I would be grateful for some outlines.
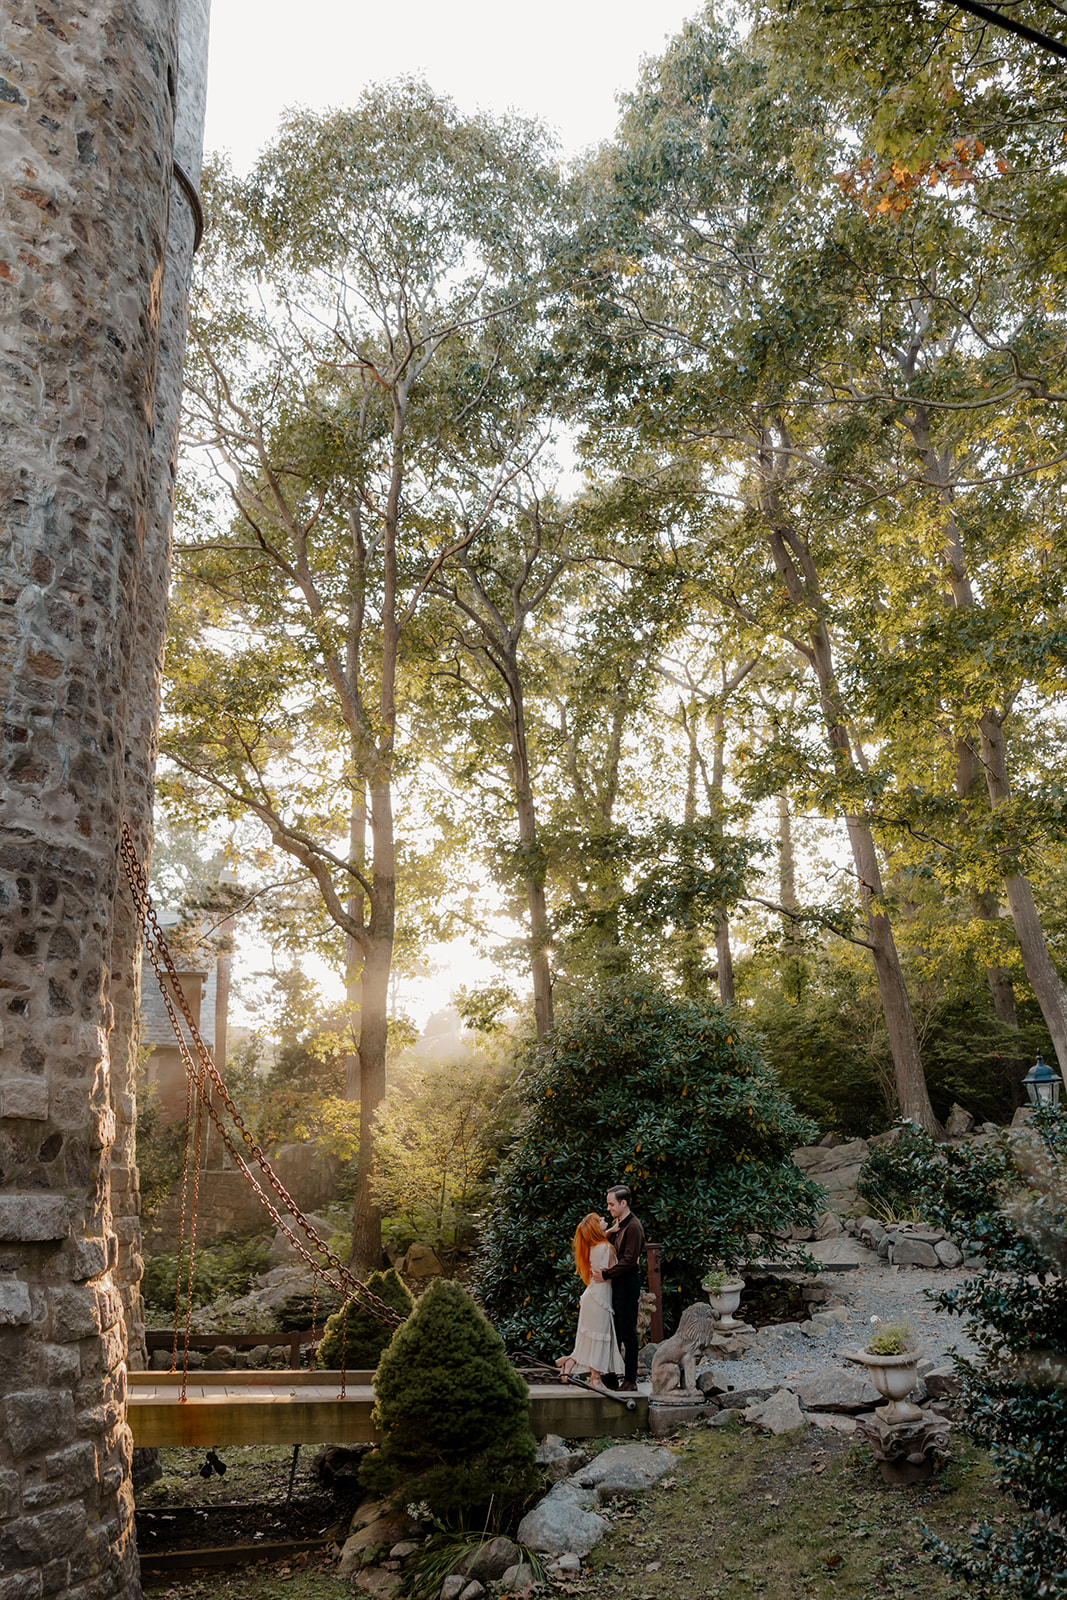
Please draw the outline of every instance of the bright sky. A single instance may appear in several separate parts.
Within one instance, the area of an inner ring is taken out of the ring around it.
[[[229,149],[239,170],[245,170],[275,130],[281,112],[289,106],[338,107],[353,103],[364,84],[406,75],[423,75],[434,89],[452,96],[461,110],[516,111],[543,118],[558,131],[565,154],[573,154],[612,135],[616,119],[615,95],[635,85],[642,56],[657,56],[687,16],[702,9],[698,0],[659,0],[651,5],[633,0],[540,0],[540,4],[504,6],[497,0],[405,0],[400,4],[354,5],[343,0],[306,0],[295,9],[276,0],[212,0],[206,149]]]

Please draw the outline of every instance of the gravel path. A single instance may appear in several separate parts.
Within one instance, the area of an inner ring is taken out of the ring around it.
[[[827,1273],[824,1281],[832,1282],[834,1296],[844,1302],[850,1318],[809,1338],[800,1332],[799,1324],[779,1324],[779,1331],[764,1334],[758,1347],[742,1359],[716,1364],[734,1389],[788,1381],[831,1365],[844,1364],[844,1352],[853,1352],[866,1343],[872,1332],[871,1319],[876,1317],[882,1322],[908,1322],[915,1332],[923,1360],[944,1361],[954,1347],[963,1355],[975,1354],[975,1346],[965,1333],[960,1319],[936,1308],[924,1295],[924,1289],[942,1290],[973,1277],[974,1271],[894,1267],[872,1257],[872,1263],[847,1272]]]

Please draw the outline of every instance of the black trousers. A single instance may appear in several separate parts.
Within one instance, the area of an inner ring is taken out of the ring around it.
[[[611,1280],[612,1292],[612,1311],[616,1339],[623,1353],[625,1369],[624,1376],[626,1381],[636,1382],[638,1366],[638,1348],[637,1317],[641,1290],[640,1275],[635,1272],[624,1277]]]

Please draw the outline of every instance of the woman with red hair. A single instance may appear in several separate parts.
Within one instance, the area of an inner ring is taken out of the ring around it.
[[[615,1251],[606,1235],[602,1221],[596,1213],[589,1213],[578,1225],[573,1242],[576,1270],[586,1286],[579,1303],[579,1321],[574,1349],[569,1356],[557,1358],[564,1378],[578,1367],[589,1367],[589,1384],[603,1388],[602,1373],[623,1374],[625,1365],[613,1329],[611,1283],[590,1281],[592,1268],[601,1271],[615,1262]]]

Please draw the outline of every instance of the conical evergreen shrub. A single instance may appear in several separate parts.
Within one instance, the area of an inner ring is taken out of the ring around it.
[[[434,1280],[382,1355],[374,1380],[377,1403],[373,1418],[382,1435],[382,1445],[364,1461],[359,1478],[367,1489],[388,1493],[402,1486],[407,1499],[426,1501],[436,1516],[451,1521],[489,1516],[498,1527],[537,1488],[533,1463],[537,1445],[529,1428],[527,1387],[508,1361],[502,1341],[465,1291],[453,1281]]]
[[[328,1318],[317,1352],[317,1365],[321,1368],[345,1368],[351,1370],[374,1370],[377,1366],[382,1352],[390,1342],[394,1331],[356,1301],[349,1301],[343,1309]],[[374,1271],[366,1281],[366,1288],[405,1318],[410,1316],[415,1303],[409,1290],[393,1267],[384,1272]]]

